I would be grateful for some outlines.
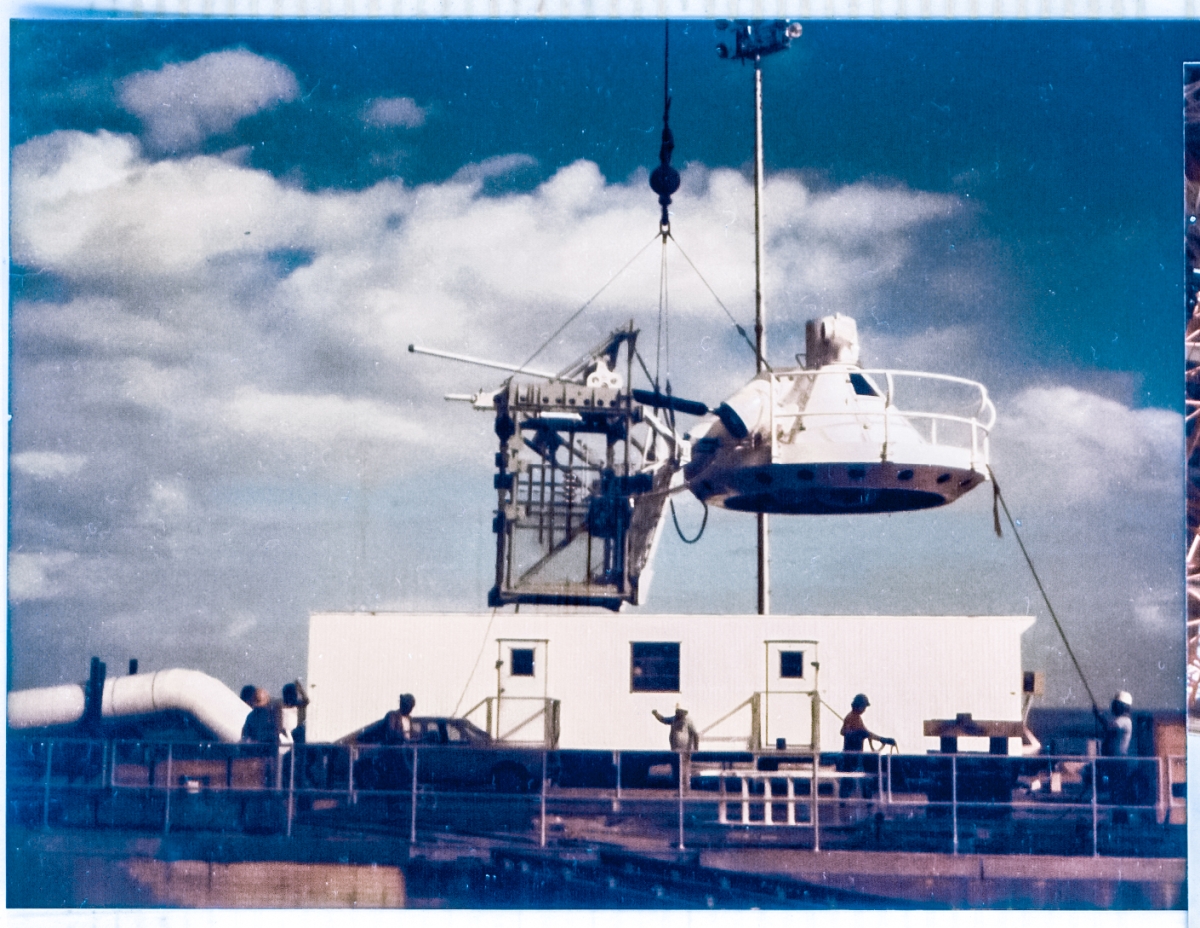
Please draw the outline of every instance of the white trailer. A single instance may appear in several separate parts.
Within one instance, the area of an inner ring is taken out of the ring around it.
[[[660,750],[667,748],[667,729],[651,715],[654,708],[668,717],[678,704],[689,711],[705,750],[774,747],[780,737],[797,749],[813,743],[812,691],[820,695],[818,739],[823,750],[840,750],[839,721],[857,692],[867,693],[872,703],[865,717],[870,730],[896,738],[904,754],[937,749],[937,740],[923,736],[923,721],[970,713],[977,719],[1019,721],[1022,714],[1021,634],[1035,621],[1031,616],[846,616],[656,615],[541,612],[516,614],[318,613],[310,617],[308,676],[310,741],[335,740],[384,715],[405,691],[417,696],[416,715],[464,716],[508,741],[540,742],[554,728],[559,748]],[[963,739],[962,750],[987,749],[987,739]]]

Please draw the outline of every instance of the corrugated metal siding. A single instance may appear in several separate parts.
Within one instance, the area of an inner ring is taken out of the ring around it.
[[[496,692],[497,638],[544,638],[550,641],[546,672],[548,695],[561,700],[561,747],[664,749],[668,731],[651,717],[652,707],[668,715],[678,701],[702,730],[765,686],[765,640],[813,639],[819,643],[821,698],[842,715],[856,692],[867,692],[872,703],[865,720],[873,730],[896,737],[905,752],[921,753],[937,743],[922,736],[922,721],[968,712],[981,719],[1020,719],[1021,635],[1034,621],[1028,616],[705,616],[501,614],[487,615],[321,613],[311,616],[309,651],[309,735],[312,740],[332,740],[378,718],[395,706],[400,691],[416,694],[418,715],[450,715],[458,704],[460,713]],[[680,693],[630,693],[630,645],[631,641],[680,641]],[[839,720],[826,708],[822,714],[822,744],[827,751],[840,748]],[[807,736],[808,706],[796,700]]]

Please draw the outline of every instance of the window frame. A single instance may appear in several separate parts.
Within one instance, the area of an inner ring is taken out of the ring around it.
[[[515,677],[536,678],[536,648],[520,648],[510,647],[509,670],[510,676]],[[518,671],[517,656],[519,652],[523,657],[528,654],[528,672]]]
[[[681,641],[630,641],[630,693],[681,693]],[[672,662],[674,665],[673,688],[658,685],[650,686],[643,682],[646,678],[643,662],[664,662],[668,668],[668,673],[658,672],[648,679],[657,681],[665,675],[671,683],[669,669]],[[643,652],[639,656],[638,649],[674,649],[673,659],[669,654],[654,655]],[[643,667],[643,674],[638,674],[639,667]]]
[[[780,658],[779,673],[780,680],[802,680],[807,678],[804,671],[805,653],[803,650],[779,650],[778,653]],[[798,659],[799,665],[799,673],[792,674],[785,672],[785,656]]]

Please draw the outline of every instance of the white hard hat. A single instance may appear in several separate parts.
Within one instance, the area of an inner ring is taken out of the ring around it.
[[[1126,691],[1120,691],[1114,696],[1114,701],[1122,703],[1127,706],[1132,706],[1132,695]]]

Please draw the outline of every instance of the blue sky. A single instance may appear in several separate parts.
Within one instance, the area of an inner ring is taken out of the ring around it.
[[[655,234],[657,208],[644,176],[657,160],[662,100],[662,23],[89,21],[12,23],[12,367],[10,625],[14,687],[80,678],[92,653],[116,666],[197,666],[229,682],[277,685],[304,672],[307,612],[331,608],[482,610],[491,575],[490,421],[440,397],[493,384],[486,373],[407,355],[409,341],[519,362]],[[867,361],[977,377],[991,388],[1001,415],[993,439],[996,473],[1096,690],[1131,689],[1145,706],[1182,704],[1182,506],[1180,342],[1183,318],[1181,66],[1200,29],[1173,23],[811,23],[790,51],[765,63],[769,349],[777,362],[802,349],[804,319],[838,310],[858,318]],[[799,517],[773,520],[776,612],[1036,613],[1025,663],[1050,672],[1049,702],[1079,704],[1080,691],[1011,538],[994,539],[986,488],[941,512],[857,518]],[[674,234],[743,325],[752,321],[751,70],[716,58],[712,23],[674,23],[671,32],[672,121],[684,182],[673,211]],[[665,538],[647,611],[753,611],[753,519],[717,512],[695,548]],[[720,310],[677,261],[673,268],[671,375],[679,393],[716,403],[747,377],[753,363]],[[653,330],[658,260],[648,252],[549,352],[565,362],[628,317]]]

